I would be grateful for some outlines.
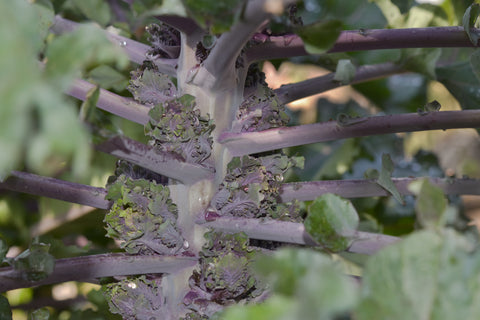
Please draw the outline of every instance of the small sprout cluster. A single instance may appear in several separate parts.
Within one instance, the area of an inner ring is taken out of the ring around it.
[[[161,278],[148,279],[145,275],[138,277],[129,277],[117,282],[108,284],[103,287],[105,296],[110,297],[108,302],[111,313],[121,314],[123,319],[129,320],[144,319],[157,319],[160,313],[164,314],[165,308],[162,309],[165,300],[161,295],[160,284]]]
[[[202,116],[196,106],[194,97],[189,95],[183,95],[182,97],[161,103],[152,108],[149,114],[151,119],[145,126],[145,134],[153,139],[149,143],[160,151],[172,153],[178,155],[183,158],[186,162],[200,164],[209,167],[210,165],[206,160],[210,157],[212,148],[213,141],[211,133],[215,127],[212,120],[208,116]]]
[[[221,311],[225,306],[248,302],[259,296],[265,290],[256,279],[251,269],[251,265],[257,252],[248,246],[248,238],[244,233],[228,234],[212,231],[205,234],[207,241],[200,253],[199,266],[199,271],[195,270],[189,280],[190,291],[186,295],[184,299],[184,304],[194,312],[189,313],[185,319],[207,319],[217,312]]]
[[[149,61],[145,61],[137,70],[131,72],[131,77],[130,84],[127,88],[132,94],[135,100],[141,103],[152,106],[166,101],[172,99],[176,96],[176,89],[175,85],[167,75],[159,72],[157,67]]]
[[[177,208],[170,198],[169,188],[152,181],[144,179],[132,179],[122,174],[109,183],[106,199],[113,201],[113,205],[105,217],[107,236],[121,241],[121,247],[131,254],[177,254],[182,252],[184,240],[176,226],[177,214]]]
[[[289,118],[285,111],[285,106],[280,103],[274,91],[267,86],[258,86],[250,92],[240,106],[235,120],[232,125],[232,132],[247,132],[267,130],[267,129],[284,126],[288,123]]]
[[[297,203],[291,205],[278,203],[280,187],[283,181],[285,172],[292,167],[303,167],[303,158],[299,157],[294,157],[290,158],[284,155],[276,154],[257,158],[250,156],[234,157],[227,167],[227,173],[219,189],[212,199],[211,206],[222,216],[231,216],[253,218],[259,218],[268,217],[285,220],[300,221],[299,210]]]

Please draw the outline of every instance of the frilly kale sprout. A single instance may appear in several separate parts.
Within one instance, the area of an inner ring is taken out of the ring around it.
[[[148,57],[153,57],[173,59],[178,58],[180,51],[180,44],[181,40],[179,31],[165,24],[151,24],[145,28],[150,35],[149,40],[152,48],[148,52]]]
[[[150,121],[145,126],[145,132],[147,136],[151,137],[150,143],[160,151],[173,153],[182,157],[186,162],[200,164],[209,167],[210,165],[204,161],[210,157],[213,141],[210,135],[215,126],[208,116],[202,116],[199,110],[195,108],[195,98],[189,95],[185,95],[177,99],[170,100],[160,104],[151,109],[150,114]]]
[[[207,241],[203,249],[200,253],[199,266],[199,270],[195,270],[189,280],[190,290],[186,295],[184,299],[184,304],[198,316],[191,314],[185,319],[203,319],[202,317],[210,317],[215,313],[221,310],[226,306],[240,302],[248,302],[259,296],[264,290],[264,289],[253,275],[251,268],[251,264],[255,256],[256,251],[248,246],[248,238],[244,233],[228,234],[213,231],[205,234]]]
[[[123,319],[130,320],[145,319],[143,320],[158,319],[160,313],[166,319],[170,318],[165,314],[166,308],[162,308],[165,299],[161,295],[160,284],[161,278],[150,280],[143,275],[139,277],[130,277],[115,283],[111,283],[103,286],[104,295],[108,298],[109,309],[113,313],[120,314]]]
[[[283,181],[283,174],[291,167],[303,167],[303,157],[294,157],[290,158],[283,155],[274,155],[256,158],[250,156],[236,157],[228,164],[226,176],[219,189],[211,201],[211,206],[217,210],[218,214],[231,216],[253,218],[271,217],[277,219],[296,221],[300,220],[299,209],[297,202],[291,205],[278,203],[279,189]]]
[[[121,241],[121,247],[131,254],[177,254],[183,250],[184,240],[176,226],[177,214],[177,208],[170,198],[169,189],[152,181],[143,179],[133,180],[122,174],[109,186],[106,199],[114,201],[110,210],[106,215],[104,221],[107,225],[107,236]]]
[[[251,90],[251,92],[244,100],[241,104],[235,120],[232,125],[232,132],[247,132],[267,130],[267,129],[284,126],[288,123],[289,118],[285,112],[285,106],[279,102],[273,90],[266,86],[261,85]]]
[[[141,103],[149,105],[155,105],[166,101],[175,98],[176,94],[176,89],[175,85],[169,77],[165,74],[160,73],[155,65],[147,61],[136,70],[131,72],[131,77],[130,84],[127,88],[132,94],[135,100]]]

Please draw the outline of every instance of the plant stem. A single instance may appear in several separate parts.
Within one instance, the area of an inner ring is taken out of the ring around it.
[[[327,53],[370,50],[387,49],[418,48],[453,47],[473,47],[473,45],[462,27],[428,27],[426,28],[384,29],[349,30],[342,32],[334,45]],[[303,41],[299,36],[292,34],[281,36],[276,36],[254,35],[253,39],[260,43],[251,47],[246,50],[246,55],[248,63],[262,60],[284,58],[309,55],[304,48]],[[480,30],[476,29],[477,35]]]
[[[341,125],[335,121],[272,129],[258,132],[236,133],[224,132],[220,137],[219,142],[224,144],[233,156],[238,156],[257,153],[289,147],[348,138],[392,133],[420,131],[441,129],[466,128],[473,128],[480,127],[480,110],[464,110],[462,111],[448,111],[430,112],[424,115],[415,113],[357,118],[353,118],[355,122],[349,125]]]
[[[101,209],[106,209],[110,208],[110,202],[105,200],[106,190],[103,188],[94,187],[66,181],[47,177],[40,176],[33,174],[24,172],[12,171],[10,176],[5,181],[0,183],[0,188],[18,192],[21,192],[65,201],[90,206]]]
[[[291,243],[295,244],[316,246],[318,245],[305,230],[304,225],[300,223],[272,220],[267,220],[243,218],[220,217],[213,221],[206,222],[203,220],[196,221],[202,225],[226,232],[245,232],[250,238]],[[356,231],[353,237],[353,243],[347,251],[349,252],[365,254],[373,254],[382,248],[399,240],[399,238],[381,234],[376,234]]]
[[[95,147],[99,150],[118,157],[160,174],[179,181],[186,184],[190,184],[205,179],[213,179],[213,172],[200,165],[187,163],[171,153],[157,151],[152,147],[141,143],[127,137],[116,136]]]
[[[46,279],[35,282],[29,281],[22,279],[22,273],[17,271],[12,267],[0,268],[0,292],[21,288],[31,287],[69,281],[73,281],[96,282],[98,278],[104,277],[159,273],[173,273],[192,266],[197,263],[197,259],[189,257],[147,255],[132,255],[121,253],[112,253],[61,259],[56,260],[54,271]]]
[[[328,193],[333,193],[346,198],[371,197],[386,196],[391,195],[373,180],[330,180],[326,181],[318,181],[287,183],[281,186],[280,197],[282,202],[289,202],[295,199],[301,201],[310,201],[323,194]],[[431,178],[428,178],[431,183],[436,186],[441,188],[446,195],[480,195],[480,180],[474,179]],[[412,182],[426,178],[391,178],[400,194],[405,195],[409,195],[413,194],[408,190],[408,185]]]
[[[138,64],[142,64],[145,59],[146,61],[146,55],[150,48],[149,46],[134,40],[118,35],[114,33],[99,29],[99,32],[104,32],[107,37],[111,42],[120,47],[126,52],[130,59],[132,61]],[[50,27],[51,31],[56,34],[62,34],[67,32],[71,32],[78,28],[81,24],[63,18],[57,15],[55,17],[54,24]],[[153,61],[160,71],[173,76],[176,74],[175,67],[177,63],[177,59],[155,59]]]
[[[100,94],[97,103],[97,107],[111,113],[132,121],[143,125],[147,123],[150,119],[148,115],[150,108],[144,105],[137,103],[133,99],[120,96],[103,89],[100,89]],[[71,96],[83,101],[86,99],[87,93],[96,86],[84,80],[77,79],[66,93]]]
[[[343,86],[345,85],[340,82],[334,80],[335,73],[333,72],[326,75],[291,84],[282,85],[279,89],[274,90],[278,98],[283,105],[299,99],[312,95],[320,93]],[[403,72],[405,71],[399,66],[393,63],[381,63],[383,64],[367,65],[357,68],[354,79],[348,84],[355,84],[386,77]]]

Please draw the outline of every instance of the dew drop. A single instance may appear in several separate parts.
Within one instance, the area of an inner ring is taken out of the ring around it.
[[[137,287],[136,283],[132,282],[129,282],[127,286],[132,289],[136,289]]]
[[[189,244],[187,240],[184,240],[183,245],[183,249],[185,249],[185,250],[189,248]]]
[[[122,47],[126,47],[127,46],[127,42],[125,41],[120,41],[119,45]]]

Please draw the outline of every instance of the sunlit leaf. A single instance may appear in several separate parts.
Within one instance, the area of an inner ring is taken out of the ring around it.
[[[352,64],[351,60],[346,59],[342,59],[338,61],[336,71],[334,76],[334,80],[339,82],[345,85],[350,83],[353,79],[355,75],[356,70],[354,65]]]
[[[329,20],[327,21],[320,21],[313,24],[300,27],[296,29],[296,33],[301,37],[304,43],[305,49],[308,53],[313,54],[321,54],[326,52],[333,46],[337,39],[340,33],[343,29],[343,23],[338,20]]]
[[[389,27],[394,28],[398,28],[403,27],[404,23],[404,17],[401,12],[399,8],[390,0],[369,0],[375,3],[380,9],[385,17],[388,23]]]
[[[345,251],[351,244],[353,240],[352,238],[358,226],[359,218],[357,213],[351,202],[333,194],[328,193],[316,198],[314,202],[308,207],[308,214],[304,223],[305,229],[312,237],[316,241],[324,248],[333,252]]]

